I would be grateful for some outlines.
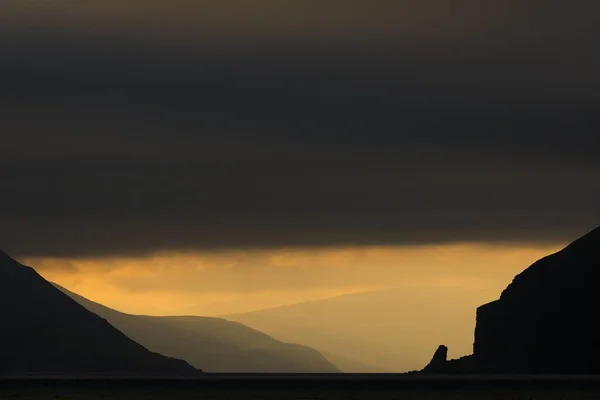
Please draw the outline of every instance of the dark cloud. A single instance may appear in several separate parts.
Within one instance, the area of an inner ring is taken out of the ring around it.
[[[416,243],[457,241],[538,240],[562,241],[600,223],[600,77],[600,55],[595,49],[600,33],[597,2],[574,1],[566,9],[550,1],[524,7],[511,2],[486,2],[482,9],[464,7],[445,14],[426,14],[422,24],[402,25],[400,16],[385,19],[386,30],[353,16],[336,20],[326,30],[323,17],[316,32],[288,31],[285,24],[269,24],[255,11],[252,24],[238,22],[237,41],[194,36],[193,29],[180,36],[159,35],[164,26],[157,27],[154,36],[124,34],[122,29],[134,23],[109,13],[96,19],[96,32],[64,23],[51,29],[40,16],[33,22],[1,24],[0,161],[0,221],[0,246],[19,255],[93,255],[170,249]],[[243,41],[266,25],[273,40]],[[363,39],[349,34],[342,42],[344,26],[351,32],[360,25]],[[463,21],[469,29],[454,30]]]

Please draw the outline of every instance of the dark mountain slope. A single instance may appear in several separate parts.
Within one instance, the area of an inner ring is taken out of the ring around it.
[[[539,260],[514,278],[513,282],[503,291],[499,299],[478,308],[473,355],[462,359],[449,361],[442,372],[530,373],[589,374],[600,374],[600,348],[596,345],[600,334],[600,326],[597,321],[600,308],[600,228],[597,228],[574,242],[562,250]]]
[[[561,251],[540,260],[515,277],[513,281],[503,292],[498,300],[480,307],[477,312],[474,352],[483,367],[501,372],[558,373],[600,373],[600,350],[596,344],[600,334],[600,325],[597,320],[600,307],[600,227],[574,242]]]
[[[238,323],[218,318],[190,316],[146,316],[125,314],[89,300],[57,285],[55,286],[92,312],[101,316],[130,337],[152,350],[171,356],[181,358],[209,372],[338,372],[337,368],[316,351],[308,347],[280,342],[265,334]]]
[[[149,351],[120,332],[105,320],[90,312],[54,287],[31,268],[22,265],[0,250],[0,373],[88,374],[93,373],[120,374],[195,374],[199,372],[184,361],[170,358]]]

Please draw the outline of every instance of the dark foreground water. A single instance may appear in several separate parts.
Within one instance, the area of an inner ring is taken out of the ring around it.
[[[489,400],[594,399],[600,400],[600,376],[539,376],[535,377],[521,376],[412,376],[388,374],[298,374],[264,375],[207,374],[199,378],[172,378],[150,377],[113,378],[105,376],[83,377],[47,377],[0,376],[0,399],[79,399],[83,400],[100,399],[106,400],[119,399],[185,400],[189,399],[220,400],[238,399],[245,400],[291,400],[328,399],[351,400],[416,399]]]

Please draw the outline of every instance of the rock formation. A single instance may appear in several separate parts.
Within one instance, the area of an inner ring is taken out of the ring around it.
[[[443,372],[447,362],[447,358],[448,348],[444,345],[440,345],[435,352],[430,362],[423,370],[423,372],[430,372],[432,373]]]
[[[600,228],[597,228],[560,251],[539,260],[514,278],[513,282],[503,291],[499,299],[478,308],[473,356],[465,357],[463,362],[446,362],[445,372],[529,373],[594,374],[600,373],[600,349],[597,345],[597,340],[600,336],[600,328],[597,317],[600,306]]]

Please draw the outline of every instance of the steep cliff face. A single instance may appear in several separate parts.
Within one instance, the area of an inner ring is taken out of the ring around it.
[[[541,259],[517,276],[502,293],[499,300],[478,307],[475,333],[474,354],[480,367],[489,372],[534,373],[600,373],[600,347],[596,346],[600,334],[600,325],[597,320],[600,307],[600,227],[574,242],[559,252]]]
[[[600,348],[597,344],[600,334],[598,319],[600,308],[600,228],[597,228],[560,251],[539,260],[514,278],[513,282],[503,291],[499,299],[479,307],[477,311],[475,332],[474,353],[461,359],[435,363],[435,372],[454,373],[517,373],[600,374]],[[422,371],[431,372],[431,366]]]

